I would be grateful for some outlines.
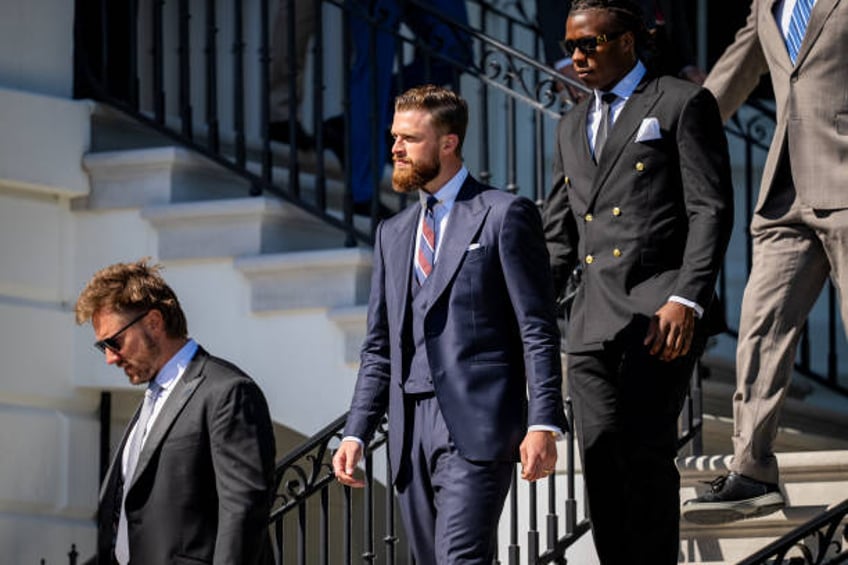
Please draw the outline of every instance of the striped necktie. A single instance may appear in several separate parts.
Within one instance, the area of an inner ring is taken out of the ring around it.
[[[419,240],[419,249],[415,259],[415,269],[417,281],[422,285],[431,272],[435,261],[436,236],[436,232],[434,208],[438,204],[438,200],[433,196],[427,198],[426,206],[421,223],[421,234]]]
[[[795,64],[806,30],[807,25],[814,2],[814,0],[797,0],[792,13],[786,37],[786,42],[788,53],[793,64]]]

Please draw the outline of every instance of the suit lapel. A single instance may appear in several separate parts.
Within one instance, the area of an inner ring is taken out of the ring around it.
[[[580,121],[577,128],[573,128],[579,133],[579,138],[578,142],[575,146],[578,150],[580,154],[578,157],[580,161],[584,161],[590,163],[595,164],[594,158],[590,144],[587,125],[589,119],[589,115],[594,106],[594,95],[590,95],[588,102],[579,114]]]
[[[205,377],[202,371],[209,354],[199,346],[197,351],[182,376],[178,379],[156,418],[144,442],[136,467],[135,474],[129,483],[130,487],[138,476],[142,473],[170,429],[173,423],[195,391],[197,387]]]
[[[817,0],[811,11],[807,27],[796,61],[796,67],[802,64],[807,55],[820,34],[825,23],[828,18],[840,0]]]
[[[478,197],[480,193],[480,185],[469,176],[461,188],[450,214],[446,231],[439,249],[436,264],[427,282],[430,286],[431,306],[437,300],[453,278],[470,243],[472,243],[486,215],[487,208]]]
[[[774,60],[783,67],[787,74],[791,72],[792,66],[786,45],[785,39],[781,30],[779,20],[778,6],[781,0],[771,0],[763,4],[769,13],[763,16],[758,13],[758,24],[765,20],[768,24],[761,29],[757,28],[762,35],[761,40],[761,44],[774,46],[774,52],[780,53]]]
[[[609,136],[604,146],[595,181],[590,203],[595,199],[599,190],[604,184],[627,145],[633,142],[641,122],[650,112],[661,96],[657,88],[655,79],[645,78],[626,102],[614,124]]]
[[[399,313],[398,328],[403,328],[406,305],[409,301],[413,256],[415,245],[415,237],[421,209],[420,205],[414,205],[399,213],[396,221],[387,223],[382,239],[384,245],[385,267],[387,271],[386,284],[393,286],[391,295],[400,298],[397,302]],[[400,269],[399,272],[389,271],[389,269]]]

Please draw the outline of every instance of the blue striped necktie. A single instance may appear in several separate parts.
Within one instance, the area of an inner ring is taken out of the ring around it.
[[[433,196],[427,198],[426,208],[422,217],[421,230],[421,234],[419,240],[419,249],[415,259],[415,269],[417,281],[422,285],[431,272],[434,265],[436,241],[436,232],[434,208],[438,203],[438,199]]]
[[[792,13],[786,38],[786,43],[791,62],[795,64],[806,30],[807,25],[814,2],[814,0],[797,0]]]

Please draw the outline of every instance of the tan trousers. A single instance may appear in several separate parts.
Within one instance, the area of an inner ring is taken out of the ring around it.
[[[290,114],[297,115],[297,107],[302,99],[304,71],[309,40],[314,33],[315,25],[315,0],[278,0],[279,2],[274,21],[271,40],[270,92],[271,121],[283,121],[289,119]],[[294,112],[291,108],[289,82],[290,78],[288,24],[288,8],[293,4],[295,12],[295,39],[294,68],[296,85],[295,90],[296,96]]]
[[[750,227],[753,238],[753,266],[743,297],[737,354],[737,388],[733,400],[734,424],[734,459],[730,469],[758,480],[777,484],[779,476],[773,445],[779,421],[779,414],[792,374],[797,345],[804,322],[830,275],[839,294],[843,323],[848,323],[848,209],[832,210],[815,210],[799,202],[790,181],[790,185],[772,193],[753,219]]]

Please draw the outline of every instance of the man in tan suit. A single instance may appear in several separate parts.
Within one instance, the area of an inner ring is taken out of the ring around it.
[[[730,473],[714,481],[710,491],[684,504],[683,517],[697,523],[720,523],[774,512],[784,506],[773,448],[780,410],[791,375],[796,346],[804,322],[829,274],[840,292],[843,321],[848,321],[848,93],[848,0],[754,0],[746,24],[709,74],[705,86],[717,96],[723,119],[729,118],[750,94],[762,74],[770,71],[776,99],[777,125],[763,174],[761,189],[750,228],[753,236],[753,266],[743,298],[737,354],[737,388],[734,398],[734,456]]]

